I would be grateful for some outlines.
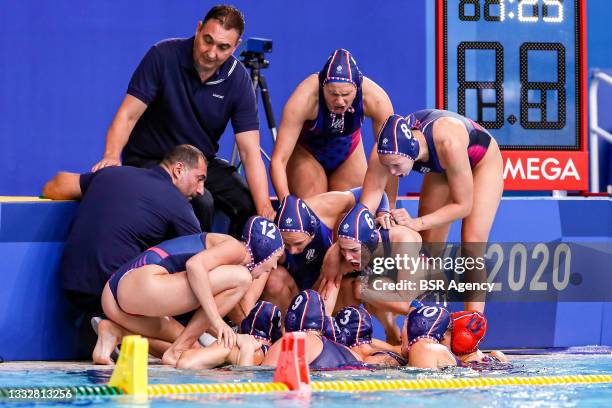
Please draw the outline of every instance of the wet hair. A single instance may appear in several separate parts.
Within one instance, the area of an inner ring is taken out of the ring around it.
[[[161,163],[169,167],[179,162],[183,163],[188,169],[192,169],[197,167],[201,158],[208,165],[207,160],[203,153],[197,148],[191,145],[187,144],[183,144],[175,147],[173,150],[166,154]]]
[[[240,38],[244,32],[245,22],[244,15],[238,9],[231,5],[223,5],[217,5],[210,9],[204,18],[203,25],[210,20],[213,19],[218,21],[224,29],[228,30],[233,29],[237,31]]]

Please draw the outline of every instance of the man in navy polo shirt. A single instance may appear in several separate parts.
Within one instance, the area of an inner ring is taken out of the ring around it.
[[[81,199],[80,203],[65,246],[60,268],[61,282],[67,296],[81,311],[91,314],[102,314],[100,298],[104,286],[108,279],[115,271],[145,250],[167,239],[201,232],[199,224],[188,201],[202,195],[207,174],[205,157],[196,147],[181,144],[171,151],[158,166],[147,169],[126,166],[106,168],[94,173],[77,174],[60,172],[44,186],[43,196],[54,199]]]
[[[260,153],[257,102],[248,71],[232,54],[236,50],[244,30],[244,19],[240,11],[231,6],[214,6],[198,25],[194,37],[186,39],[170,39],[159,42],[149,50],[132,76],[126,95],[108,131],[104,157],[91,170],[96,171],[104,167],[121,165],[120,154],[124,164],[146,168],[159,162],[165,153],[178,144],[188,143],[200,148],[208,159],[207,193],[201,198],[195,199],[192,203],[203,230],[210,231],[214,205],[230,217],[230,235],[239,236],[244,223],[254,212],[272,219],[274,214],[269,197],[266,170]],[[218,142],[230,119],[251,192],[234,167],[216,156],[219,146]]]

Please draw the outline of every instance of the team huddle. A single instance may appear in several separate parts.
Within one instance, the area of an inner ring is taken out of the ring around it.
[[[62,284],[69,300],[83,312],[96,317],[97,342],[93,351],[94,363],[112,364],[112,354],[124,335],[139,334],[149,339],[151,353],[177,368],[211,368],[227,364],[276,366],[283,332],[305,331],[308,363],[314,368],[334,368],[369,364],[434,368],[506,360],[502,353],[483,354],[477,347],[487,331],[484,297],[466,299],[463,312],[450,313],[446,308],[427,302],[426,293],[366,296],[372,285],[363,275],[375,255],[394,257],[408,242],[412,257],[439,255],[454,221],[460,220],[463,255],[482,257],[503,189],[501,152],[494,138],[476,122],[452,112],[427,109],[401,116],[394,114],[392,103],[383,89],[361,73],[353,56],[345,49],[334,50],[320,71],[300,83],[285,105],[270,165],[270,177],[280,203],[275,211],[268,193],[268,176],[260,154],[256,98],[246,68],[232,56],[244,30],[243,14],[231,6],[215,6],[198,25],[194,38],[165,40],[152,47],[134,73],[126,96],[109,129],[104,157],[88,174],[59,173],[45,186],[44,195],[56,199],[82,199],[67,242],[61,266]],[[399,178],[413,171],[424,173],[417,218],[395,205]],[[232,166],[217,157],[219,138],[230,120],[245,171],[246,183]],[[377,142],[367,158],[360,132],[366,116],[371,119]],[[224,212],[230,219],[228,234],[211,233],[214,210]],[[486,282],[486,270],[482,265],[465,272],[466,282]],[[384,326],[385,340],[372,337],[372,314]],[[402,328],[397,325],[397,316],[404,316]]]

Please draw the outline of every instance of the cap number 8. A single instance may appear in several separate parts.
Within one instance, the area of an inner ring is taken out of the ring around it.
[[[406,138],[410,139],[412,136],[410,131],[406,123],[402,123],[400,126],[400,128],[403,133],[406,137]]]

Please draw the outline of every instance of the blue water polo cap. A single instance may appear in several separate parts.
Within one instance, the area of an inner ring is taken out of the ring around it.
[[[372,251],[374,250],[379,240],[379,235],[374,225],[374,217],[364,205],[358,202],[342,219],[338,227],[337,236],[356,241],[366,246]]]
[[[449,312],[446,308],[438,306],[422,306],[417,309],[412,310],[408,315],[407,336],[410,345],[423,338],[428,338],[439,342],[442,338],[448,329],[451,321],[451,316]]]
[[[413,136],[410,125],[404,118],[398,115],[391,115],[386,121],[381,129],[377,139],[377,150],[378,154],[388,154],[406,157],[414,161],[418,157],[419,151],[419,146],[418,142]]]
[[[279,230],[273,222],[261,216],[253,216],[247,222],[244,227],[241,239],[245,242],[248,250],[251,256],[251,262],[247,267],[251,271],[274,255],[276,252],[284,249],[283,241]]]
[[[349,51],[342,49],[337,49],[332,52],[323,68],[319,73],[319,83],[323,86],[330,82],[345,82],[351,84],[357,88],[361,87],[363,77],[359,69],[355,60]]]
[[[306,289],[294,297],[285,315],[285,331],[290,332],[312,330],[323,331],[324,327],[325,313],[325,306],[318,292],[311,289]]]
[[[336,319],[332,316],[325,316],[323,335],[329,339],[337,343],[345,344],[346,340],[346,337],[343,332],[338,325]]]
[[[302,232],[314,237],[319,221],[317,218],[303,200],[293,195],[288,195],[281,202],[275,218],[275,222],[281,232]]]
[[[281,329],[281,310],[275,305],[266,301],[258,301],[241,323],[240,328],[240,333],[252,335],[257,338],[269,341],[274,342],[282,336]]]
[[[346,307],[340,310],[336,315],[336,320],[340,328],[346,335],[346,345],[352,347],[372,342],[372,319],[370,314],[362,305],[358,308],[354,307]]]

